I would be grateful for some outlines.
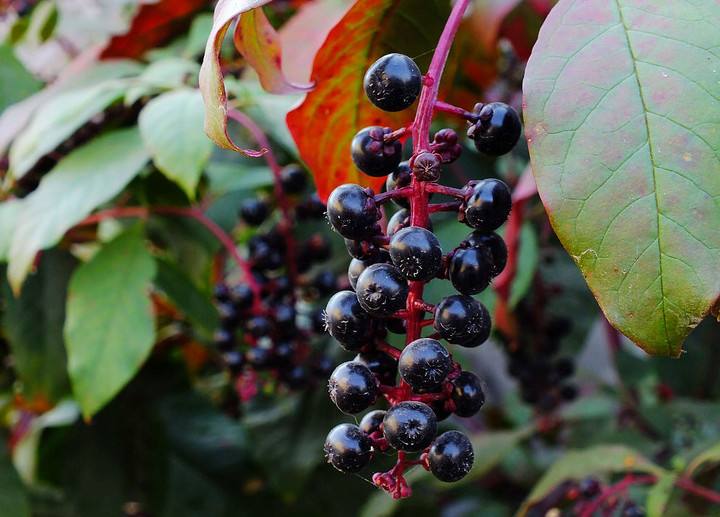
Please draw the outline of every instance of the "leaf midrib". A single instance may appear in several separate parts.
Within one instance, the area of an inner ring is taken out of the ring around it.
[[[660,202],[658,195],[658,185],[656,175],[656,163],[648,116],[648,109],[638,71],[637,64],[637,59],[629,35],[629,28],[625,20],[620,0],[614,0],[626,40],[633,68],[633,73],[638,89],[640,99],[642,106],[652,171],[652,176],[656,213],[658,257],[658,265],[663,322],[663,326],[668,354],[671,354],[671,346],[668,332],[667,319],[667,312],[663,274],[662,257],[661,219]]]

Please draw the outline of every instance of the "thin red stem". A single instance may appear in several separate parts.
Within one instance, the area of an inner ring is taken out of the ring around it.
[[[450,211],[457,211],[461,204],[459,201],[453,201],[453,202],[430,204],[428,208],[429,213],[445,212]]]
[[[695,495],[715,504],[720,505],[720,493],[697,484],[690,478],[683,477],[678,479],[675,483],[677,487],[682,489],[689,493]]]
[[[431,183],[427,185],[427,191],[431,193],[436,193],[454,197],[458,199],[464,199],[465,195],[465,190],[446,186],[435,183]]]
[[[473,113],[468,111],[464,109],[442,101],[435,101],[435,110],[438,111],[456,115],[466,120],[475,121],[477,117]]]
[[[636,476],[632,474],[628,474],[619,482],[604,489],[598,497],[585,506],[579,514],[579,517],[593,517],[595,514],[609,498],[625,493],[631,486],[641,484],[651,484],[656,481],[656,477],[651,475],[647,476]]]

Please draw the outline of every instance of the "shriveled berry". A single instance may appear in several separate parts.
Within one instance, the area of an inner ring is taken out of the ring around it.
[[[354,137],[351,144],[351,156],[357,168],[366,174],[376,177],[383,177],[394,171],[402,159],[402,143],[397,140],[388,143],[384,142],[384,136],[392,132],[390,128],[385,128],[378,126],[370,126],[359,131]]]
[[[438,388],[446,379],[452,368],[452,360],[450,354],[439,341],[429,338],[421,338],[412,342],[404,348],[400,356],[398,364],[401,377],[417,392],[427,392]]]
[[[415,156],[412,162],[412,173],[418,180],[423,181],[434,182],[439,179],[441,171],[441,157],[437,154],[430,152],[423,152]]]
[[[446,164],[456,161],[460,156],[462,152],[462,147],[458,142],[458,138],[456,132],[448,127],[435,133],[432,145],[433,151],[439,155],[442,163]]]
[[[307,185],[307,177],[302,167],[296,164],[291,164],[284,167],[281,171],[281,185],[284,192],[291,194],[297,194],[303,191]]]
[[[370,317],[362,308],[354,292],[350,291],[340,291],[331,297],[325,309],[325,320],[329,333],[347,350],[358,350],[363,346],[369,343],[373,334],[373,325]]]
[[[364,77],[363,85],[368,99],[376,106],[384,111],[395,112],[408,108],[417,98],[421,89],[421,73],[415,62],[408,56],[396,53],[384,55],[369,67]]]
[[[410,226],[399,231],[393,235],[390,242],[389,251],[393,263],[408,280],[427,281],[435,277],[442,267],[442,261],[443,253],[437,238],[433,233],[422,227]]]
[[[492,257],[492,275],[497,277],[504,269],[507,262],[507,248],[503,239],[496,232],[483,232],[478,230],[471,233],[467,236],[464,242],[467,246],[475,248],[488,248]]]
[[[342,413],[355,414],[364,410],[374,403],[378,394],[378,388],[375,376],[366,366],[360,363],[351,361],[343,363],[336,367],[329,379],[328,390],[331,399]]]
[[[474,184],[465,198],[462,209],[464,214],[465,223],[474,228],[487,232],[493,231],[500,227],[508,218],[512,204],[511,194],[507,185],[499,179],[487,179]]]
[[[392,406],[387,412],[383,421],[383,433],[389,444],[395,449],[408,452],[415,452],[420,451],[430,445],[437,432],[437,422],[435,414],[429,406],[421,402],[405,401]]]
[[[327,209],[328,219],[335,230],[341,235],[349,239],[361,239],[372,236],[375,231],[376,223],[380,216],[378,209],[371,191],[354,184],[344,184],[333,190],[328,199]]]
[[[361,352],[355,357],[354,361],[358,362],[367,366],[370,371],[375,374],[382,384],[393,385],[395,382],[398,370],[398,361],[387,354],[377,351]]]
[[[368,435],[369,435],[379,430],[383,422],[383,420],[387,412],[383,410],[374,410],[364,415],[360,422],[359,427],[361,431]]]
[[[470,472],[474,462],[474,452],[469,439],[463,433],[456,431],[447,431],[436,438],[432,444],[428,453],[428,462],[431,471],[436,478],[445,482],[455,482],[461,479]]]
[[[460,292],[467,295],[477,294],[487,288],[492,278],[492,259],[488,251],[484,249],[469,248],[467,249],[458,249],[451,258],[448,270],[448,276],[455,288]]]
[[[397,167],[386,179],[385,187],[387,192],[406,187],[410,185],[412,178],[409,163],[408,161],[402,161]],[[400,207],[409,208],[410,204],[408,198],[403,197],[393,198],[393,202]]]
[[[470,417],[477,413],[483,405],[485,401],[485,397],[480,380],[476,375],[471,372],[463,371],[452,382],[453,388],[451,396],[456,406],[455,414],[462,417]]]
[[[407,282],[398,269],[390,264],[374,264],[365,269],[358,279],[356,286],[357,298],[362,308],[371,315],[379,317],[387,317],[400,310],[405,308],[408,292],[408,286]]]
[[[450,343],[470,347],[478,346],[488,339],[491,329],[491,320],[490,315],[484,305],[470,296],[462,295],[451,295],[441,300],[436,306],[434,314],[434,327],[441,337]]]
[[[511,151],[518,141],[522,131],[522,126],[517,112],[509,105],[499,102],[493,102],[481,107],[478,114],[478,121],[469,128],[468,136],[473,139],[478,151],[489,156],[500,156]]]
[[[269,207],[263,200],[252,198],[250,198],[243,201],[240,207],[240,216],[244,222],[251,226],[257,226],[264,222],[269,214]]]
[[[370,462],[372,450],[372,443],[368,436],[359,429],[356,425],[345,423],[334,427],[327,436],[324,446],[324,451],[327,462],[341,472],[350,473],[358,472]]]

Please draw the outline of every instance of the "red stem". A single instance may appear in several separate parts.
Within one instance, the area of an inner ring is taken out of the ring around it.
[[[435,110],[456,115],[466,120],[474,121],[478,118],[472,113],[464,109],[442,101],[437,100],[435,104]]]
[[[606,501],[613,496],[622,494],[627,491],[629,487],[639,484],[651,484],[656,481],[656,477],[651,475],[647,476],[637,476],[629,474],[619,481],[619,482],[604,489],[598,497],[585,506],[579,514],[579,517],[593,517]]]
[[[675,483],[677,487],[682,489],[689,493],[700,497],[715,504],[720,504],[720,493],[697,484],[691,478],[679,478]]]

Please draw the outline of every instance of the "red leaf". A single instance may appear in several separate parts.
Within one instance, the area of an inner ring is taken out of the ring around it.
[[[412,57],[423,55],[426,61],[435,45],[448,11],[448,3],[440,0],[424,1],[421,10],[414,0],[365,0],[356,2],[329,34],[315,59],[312,76],[316,88],[308,94],[300,106],[289,113],[287,119],[289,129],[298,147],[301,157],[312,173],[321,198],[325,200],[333,188],[342,183],[356,183],[378,189],[384,183],[384,178],[372,178],[361,173],[354,167],[350,157],[350,143],[355,133],[364,127],[372,125],[389,126],[395,128],[406,126],[413,118],[413,108],[397,113],[385,113],[376,108],[365,98],[362,82],[366,68],[379,57],[388,52],[402,52]]]
[[[191,20],[193,14],[202,9],[209,7],[210,2],[206,0],[162,0],[152,4],[144,4],[137,13],[127,33],[112,38],[101,54],[100,58],[139,58],[148,50],[166,43],[186,29]]]

